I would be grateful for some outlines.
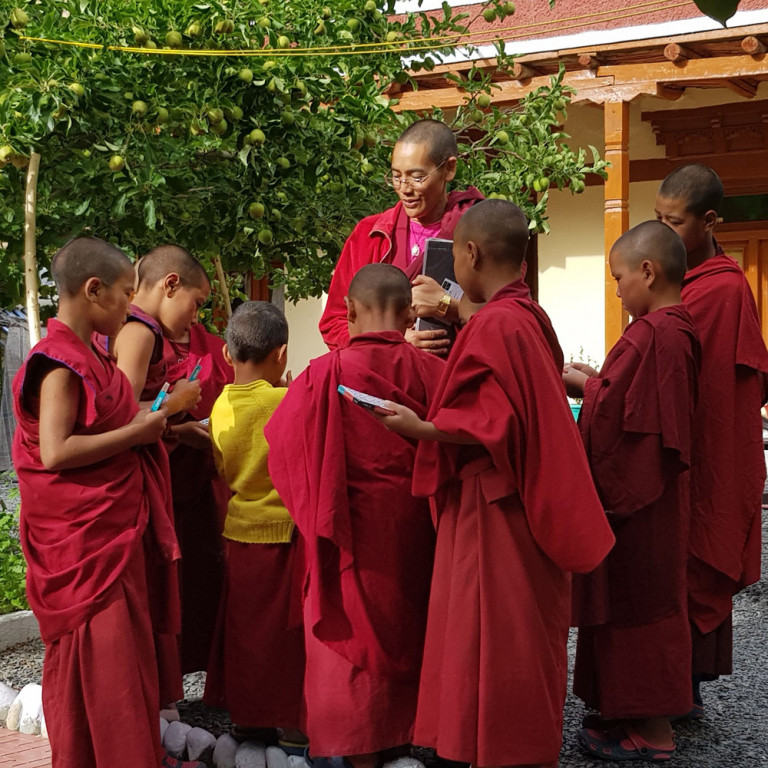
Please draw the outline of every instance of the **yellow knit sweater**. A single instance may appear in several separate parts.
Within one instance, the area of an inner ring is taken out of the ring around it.
[[[271,481],[267,466],[268,445],[264,436],[264,427],[287,392],[286,388],[274,387],[263,379],[242,385],[227,385],[213,406],[209,427],[217,469],[234,494],[229,500],[223,535],[231,540],[248,543],[285,543],[291,541],[294,524]]]

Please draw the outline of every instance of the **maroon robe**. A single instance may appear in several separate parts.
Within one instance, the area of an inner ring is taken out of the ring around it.
[[[312,361],[307,370],[295,381],[264,431],[270,444],[270,477],[305,539],[308,569],[304,615],[307,659],[305,694],[307,713],[306,728],[314,754],[343,755],[371,753],[411,741],[416,704],[435,536],[426,502],[413,498],[411,491],[415,444],[385,429],[360,407],[341,398],[336,389],[340,384],[407,405],[424,417],[445,363],[410,346],[397,331],[355,335],[347,346]]]
[[[567,644],[571,596],[569,571],[590,571],[604,558],[614,541],[592,482],[561,380],[563,356],[549,320],[521,279],[503,288],[471,319],[458,338],[428,417],[440,431],[477,441],[476,445],[423,442],[418,449],[413,491],[429,496],[437,529],[437,544],[414,743],[434,747],[442,757],[487,766],[552,763],[559,755],[567,672]]]
[[[661,309],[633,321],[607,357],[600,373],[586,382],[579,425],[595,484],[617,540],[614,549],[594,572],[574,578],[574,605],[579,634],[573,691],[606,718],[628,719],[682,715],[691,709],[691,643],[687,606],[687,567],[690,502],[691,437],[701,350],[689,311],[680,305]]]
[[[177,443],[170,454],[170,461],[175,525],[182,553],[181,574],[182,627],[181,634],[181,666],[184,673],[207,669],[223,583],[223,556],[221,534],[230,492],[226,484],[217,475],[211,448],[201,449]],[[200,363],[201,400],[193,411],[184,414],[183,420],[199,420],[209,417],[214,403],[226,384],[233,380],[233,368],[226,363],[222,352],[223,340],[207,331],[200,323],[191,326],[189,344],[174,344],[164,338],[163,355],[166,380],[172,384],[189,377],[196,364]]]
[[[305,647],[302,608],[304,573],[303,540],[295,531],[291,543],[247,543],[225,539],[226,567],[219,615],[206,677],[204,700],[205,705],[228,710],[233,722],[242,727],[299,729],[303,727],[303,689],[305,665]]]
[[[157,732],[158,682],[153,653],[152,630],[147,609],[147,590],[143,546],[149,544],[166,563],[178,557],[178,547],[169,516],[166,455],[160,446],[139,446],[85,467],[56,471],[46,470],[40,458],[38,417],[34,405],[43,375],[53,365],[64,366],[82,379],[81,402],[75,426],[76,434],[100,434],[128,424],[138,411],[128,380],[107,355],[91,351],[67,326],[55,319],[48,322],[48,334],[33,350],[14,381],[14,404],[17,426],[12,450],[22,498],[21,541],[28,564],[27,593],[46,645],[43,697],[55,768],[93,768],[105,764],[120,766],[157,765],[162,755]],[[114,723],[124,719],[133,737],[126,743],[114,733]],[[173,618],[171,604],[165,614]]]
[[[702,367],[699,382],[699,400],[693,436],[692,499],[689,581],[689,609],[694,628],[694,673],[723,674],[730,672],[730,643],[702,637],[717,629],[729,635],[732,597],[740,588],[759,580],[761,544],[761,500],[766,474],[763,449],[760,407],[765,398],[765,375],[768,371],[768,354],[762,336],[755,302],[744,274],[735,261],[718,249],[718,254],[687,273],[683,283],[682,299],[693,319],[702,344]],[[702,643],[713,648],[712,654],[699,654],[696,647]]]
[[[155,629],[154,638],[159,678],[160,695],[159,704],[161,708],[183,697],[183,686],[180,641],[181,623],[180,578],[180,563],[175,563],[169,569],[151,548],[146,551],[146,563],[151,617]],[[131,305],[130,314],[126,322],[141,322],[154,333],[154,348],[151,356],[144,387],[139,398],[140,402],[150,401],[154,399],[167,379],[167,362],[164,356],[164,339],[160,323],[136,305]],[[171,623],[166,620],[165,607],[171,601],[176,602],[175,620]],[[104,349],[112,349],[112,340],[99,335],[98,340]],[[175,446],[175,440],[168,441],[164,436],[163,443],[165,451]],[[169,498],[169,510],[173,520],[173,502]],[[170,487],[170,465],[167,463],[168,483]]]

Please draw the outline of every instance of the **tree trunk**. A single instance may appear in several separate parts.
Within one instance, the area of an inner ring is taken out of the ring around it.
[[[36,211],[38,174],[40,162],[40,155],[32,151],[27,172],[25,202],[25,249],[24,256],[26,308],[31,347],[40,341],[39,285],[38,268],[36,253]]]

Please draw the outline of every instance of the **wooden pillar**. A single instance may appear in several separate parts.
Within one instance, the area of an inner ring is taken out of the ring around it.
[[[628,316],[622,309],[620,300],[616,296],[615,282],[611,276],[608,260],[608,255],[613,244],[629,227],[629,103],[625,101],[605,101],[604,108],[605,158],[612,165],[607,169],[608,177],[605,184],[604,235],[605,255],[605,353],[616,343],[628,321]]]

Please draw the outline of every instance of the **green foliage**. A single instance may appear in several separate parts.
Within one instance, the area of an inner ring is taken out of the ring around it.
[[[12,509],[8,509],[0,499],[0,614],[8,613],[19,610],[25,610],[29,608],[26,598],[25,587],[26,564],[18,538],[18,490],[14,492],[15,502]]]
[[[739,5],[739,0],[693,0],[700,11],[725,26],[727,21],[736,13]]]
[[[408,42],[462,33],[469,19],[444,4],[443,11],[388,21],[386,0],[363,3],[358,0],[136,0],[130,3],[101,0],[66,0],[40,4],[0,0],[0,20],[8,20],[0,46],[0,240],[9,244],[0,257],[0,304],[15,304],[23,296],[23,200],[26,157],[32,149],[42,154],[38,196],[38,241],[42,264],[60,244],[81,231],[97,234],[136,255],[162,242],[177,242],[207,260],[219,253],[227,271],[248,271],[286,285],[290,299],[318,295],[326,286],[346,235],[361,217],[390,206],[396,198],[383,181],[394,139],[416,115],[396,112],[388,88],[408,83],[403,54],[414,70],[431,69],[453,50],[446,41]],[[484,193],[508,196],[523,207],[537,230],[546,231],[547,186],[570,186],[572,193],[583,191],[585,174],[605,167],[600,159],[567,149],[558,126],[570,96],[558,77],[513,111],[489,107],[477,96],[495,93],[490,75],[474,70],[460,84],[468,101],[448,118],[459,137],[464,161],[457,183],[475,183]],[[146,53],[166,46],[184,50],[232,50],[224,57]],[[18,35],[90,43],[99,47],[86,48],[21,40]],[[493,0],[485,4],[502,16],[512,4]],[[499,47],[499,70],[512,65]],[[107,46],[134,46],[137,52],[108,50]],[[260,52],[258,56],[241,56],[240,49]]]

